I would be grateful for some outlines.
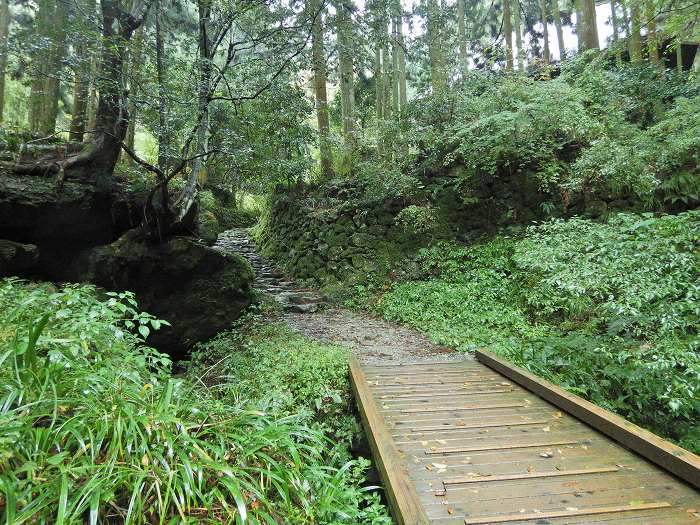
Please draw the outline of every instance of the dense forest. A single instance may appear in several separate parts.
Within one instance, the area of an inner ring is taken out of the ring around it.
[[[698,454],[700,450],[700,5],[695,0],[306,0],[0,0],[0,519],[6,523],[150,523],[393,524],[353,402],[347,373],[349,357],[367,347],[381,359],[414,344],[467,355],[483,347]]]

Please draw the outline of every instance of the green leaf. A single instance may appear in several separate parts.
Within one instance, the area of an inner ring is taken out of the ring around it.
[[[138,329],[139,332],[144,339],[145,339],[149,336],[150,332],[150,329],[145,325],[140,325]]]

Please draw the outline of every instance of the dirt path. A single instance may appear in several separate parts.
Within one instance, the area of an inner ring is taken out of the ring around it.
[[[217,245],[220,249],[235,251],[247,258],[256,271],[256,288],[270,295],[281,304],[284,310],[283,319],[291,328],[309,338],[323,342],[337,344],[350,348],[360,361],[367,362],[393,364],[411,362],[458,360],[471,359],[466,355],[457,353],[453,350],[433,344],[425,336],[413,329],[382,320],[364,313],[341,309],[328,308],[318,292],[298,285],[258,254],[245,229],[237,229],[225,232],[220,235]]]
[[[312,339],[338,344],[352,349],[354,354],[362,361],[395,364],[408,362],[458,360],[465,359],[465,356],[445,347],[438,346],[430,342],[425,336],[413,329],[397,325],[362,313],[340,309],[332,309],[310,314],[298,314],[288,313],[284,315],[285,321],[295,330]]]

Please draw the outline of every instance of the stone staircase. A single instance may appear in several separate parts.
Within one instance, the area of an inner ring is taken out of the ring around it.
[[[266,261],[258,254],[255,246],[250,237],[248,229],[244,228],[238,228],[225,231],[220,234],[214,247],[226,252],[234,252],[246,258],[252,266],[256,276],[254,283],[254,288],[271,296],[282,306],[285,311],[300,313],[313,313],[325,304],[324,298],[311,288],[301,287],[285,276],[283,272]]]

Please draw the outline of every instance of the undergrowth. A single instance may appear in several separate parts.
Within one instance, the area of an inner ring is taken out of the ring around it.
[[[618,214],[603,224],[584,219],[556,220],[528,228],[521,237],[498,236],[484,244],[466,247],[446,242],[422,251],[417,258],[419,273],[410,280],[394,283],[372,306],[388,319],[410,324],[427,333],[437,343],[452,345],[465,352],[483,346],[525,367],[698,453],[700,446],[700,211],[691,211],[675,216]],[[358,290],[366,296],[368,288]]]
[[[169,358],[144,346],[143,339],[162,322],[138,311],[131,293],[99,297],[91,286],[68,285],[62,288],[5,279],[0,284],[0,394],[0,519],[6,523],[235,523],[300,524],[389,523],[384,509],[362,485],[365,462],[348,460],[346,452],[310,422],[306,415],[279,411],[239,395],[223,398],[199,381],[171,376]]]
[[[360,429],[351,409],[351,395],[348,372],[349,351],[343,347],[315,342],[293,331],[283,323],[269,322],[262,313],[250,313],[236,323],[234,329],[220,334],[209,342],[199,345],[194,353],[190,373],[207,384],[220,398],[233,401],[240,399],[263,406],[268,410],[282,415],[297,414],[310,425],[326,434],[348,451],[358,437]]]

